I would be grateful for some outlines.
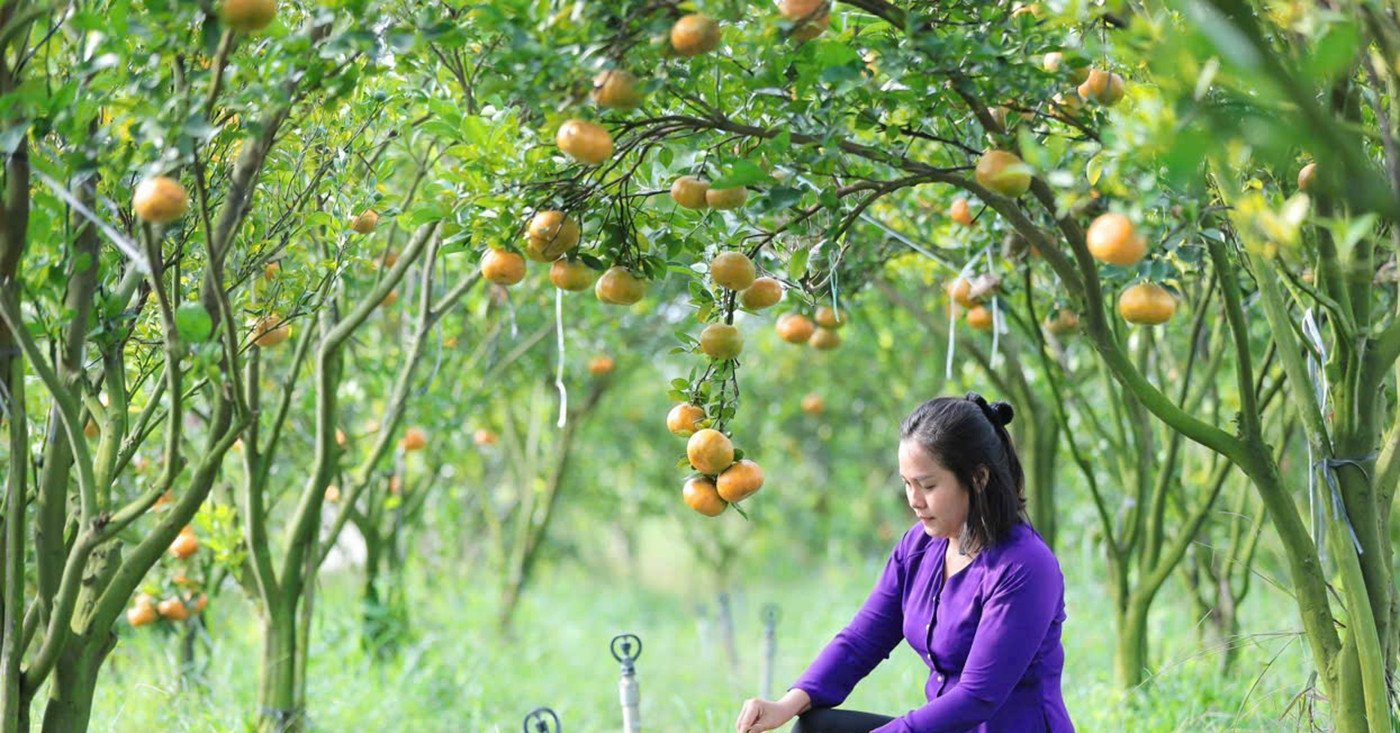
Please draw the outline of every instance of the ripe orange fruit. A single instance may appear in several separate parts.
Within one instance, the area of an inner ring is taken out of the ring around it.
[[[971,296],[972,284],[969,279],[963,277],[959,277],[950,282],[948,288],[948,292],[951,298],[959,305],[965,308],[973,308],[976,304],[975,299]]]
[[[964,198],[958,198],[954,200],[949,209],[949,216],[955,222],[964,226],[972,226],[973,220],[968,201]]]
[[[89,418],[85,424],[83,430],[84,436],[89,439],[96,439],[100,434],[100,429],[94,419]]]
[[[1310,162],[1299,171],[1297,178],[1298,190],[1306,192],[1310,187],[1315,177],[1316,171],[1316,162]]]
[[[392,268],[397,263],[399,256],[398,252],[394,250],[387,250],[382,257],[382,266],[386,268]]]
[[[607,130],[595,123],[575,118],[567,121],[560,127],[556,135],[556,143],[561,151],[583,165],[598,165],[608,159],[613,151],[613,140]]]
[[[404,436],[400,442],[401,447],[406,451],[417,451],[423,449],[427,444],[427,439],[426,434],[422,429],[415,427],[411,427],[406,431]]]
[[[399,296],[396,290],[391,290],[381,301],[380,305],[386,307],[391,306],[397,302]]]
[[[743,205],[747,199],[747,189],[742,186],[720,189],[710,187],[705,194],[707,205],[711,208],[721,210],[735,209]]]
[[[615,367],[615,362],[611,357],[604,355],[599,355],[590,360],[587,367],[591,375],[598,376],[602,376],[611,373]]]
[[[151,602],[147,601],[144,602],[138,601],[135,605],[127,610],[126,617],[130,625],[134,627],[138,627],[151,624],[158,620],[159,616],[156,608]]]
[[[610,69],[601,72],[595,76],[591,96],[594,103],[602,107],[618,109],[631,109],[640,104],[641,97],[635,76],[625,70],[617,69]]]
[[[274,280],[281,273],[281,267],[279,262],[273,261],[266,264],[264,268],[264,280]]]
[[[327,486],[324,495],[325,501],[329,503],[338,503],[341,497],[341,492],[338,485],[333,484]]]
[[[641,300],[647,289],[646,281],[638,278],[631,274],[626,268],[619,266],[612,266],[597,281],[595,285],[595,294],[600,301],[607,304],[620,305],[631,305]]]
[[[526,272],[526,265],[523,257],[513,252],[490,248],[482,258],[480,267],[482,276],[489,281],[504,286],[512,286],[522,281]]]
[[[566,259],[560,258],[551,265],[549,276],[552,283],[558,288],[566,291],[577,292],[586,290],[593,285],[597,272],[580,260],[570,261]]]
[[[1130,323],[1145,325],[1158,325],[1170,320],[1176,310],[1176,299],[1165,289],[1154,283],[1138,283],[1125,290],[1120,296],[1118,303],[1118,309],[1121,316]]]
[[[338,428],[335,430],[335,440],[337,445],[342,448],[346,446],[348,442],[348,437],[344,431]]]
[[[703,14],[691,14],[678,19],[670,31],[671,46],[679,56],[692,57],[709,52],[717,48],[721,38],[720,28],[714,20]]]
[[[708,475],[718,475],[734,463],[734,448],[730,438],[717,430],[705,428],[695,432],[689,439],[687,445],[687,454],[690,464],[700,473]]]
[[[1131,266],[1138,262],[1145,256],[1147,249],[1145,238],[1136,232],[1133,222],[1124,214],[1111,212],[1100,215],[1091,224],[1086,234],[1086,244],[1092,256],[1103,262],[1123,266]]]
[[[969,326],[977,330],[981,330],[986,331],[991,329],[993,324],[993,317],[991,311],[984,306],[978,305],[968,310],[965,318]]]
[[[762,277],[754,280],[752,284],[740,293],[739,300],[742,307],[752,310],[760,310],[773,306],[782,300],[784,293],[784,288],[778,280],[770,277]]]
[[[525,249],[526,254],[537,261],[551,262],[578,245],[581,231],[577,222],[563,212],[556,210],[545,210],[536,213],[532,218],[527,230],[527,245]]]
[[[688,209],[697,210],[707,208],[707,193],[709,189],[709,182],[694,176],[687,176],[678,177],[673,183],[670,190],[670,197],[679,205]]]
[[[687,505],[696,511],[706,516],[714,517],[724,512],[728,505],[719,496],[715,482],[703,477],[694,477],[687,480],[683,488],[683,499]]]
[[[193,530],[189,527],[185,527],[174,540],[169,548],[170,554],[180,559],[185,559],[191,556],[197,552],[199,545],[198,539]]]
[[[793,21],[801,20],[829,13],[830,7],[830,0],[779,0],[778,5],[779,12],[788,20]]]
[[[176,220],[188,210],[188,197],[184,189],[175,179],[164,176],[157,176],[142,181],[135,190],[132,202],[132,208],[136,215],[144,221],[157,224],[164,224]]]
[[[1084,67],[1065,67],[1063,52],[1048,52],[1043,59],[1043,67],[1047,72],[1058,73],[1063,69],[1076,84],[1083,83],[1088,77],[1090,70]]]
[[[1083,99],[1079,96],[1077,92],[1068,92],[1064,93],[1058,93],[1053,96],[1051,102],[1055,113],[1062,118],[1071,116],[1081,111],[1084,105]]]
[[[763,486],[764,476],[762,470],[757,463],[747,459],[742,459],[733,464],[719,475],[716,484],[719,496],[728,502],[735,503],[743,500],[759,490]]]
[[[276,0],[223,0],[220,7],[220,17],[229,28],[238,32],[247,33],[261,30],[270,24],[276,14]]]
[[[1014,18],[1023,15],[1031,15],[1034,19],[1039,19],[1043,17],[1045,13],[1044,8],[1038,3],[1032,3],[1026,4],[1018,3],[1013,6],[1013,10],[1011,16]]]
[[[753,262],[743,253],[730,251],[719,254],[710,262],[710,273],[714,281],[719,285],[728,289],[737,291],[746,289],[754,283],[756,276],[756,271]]]
[[[815,320],[818,326],[829,328],[840,328],[845,325],[846,319],[844,314],[839,315],[833,308],[826,306],[822,306],[817,308],[815,315]]]
[[[290,324],[286,322],[276,314],[267,314],[256,321],[253,327],[253,339],[255,344],[264,348],[278,345],[286,341],[290,335]]]
[[[1121,100],[1125,94],[1124,82],[1121,76],[1115,73],[1097,69],[1089,70],[1087,78],[1080,84],[1077,90],[1079,95],[1083,100],[1108,106],[1112,106]]]
[[[721,323],[707,325],[702,331],[699,338],[699,344],[701,351],[711,358],[719,360],[727,360],[736,358],[742,351],[743,345],[743,336],[735,326]]]
[[[800,314],[794,313],[788,313],[778,318],[775,328],[780,338],[789,343],[800,344],[806,343],[816,328],[810,319]]]
[[[810,415],[819,415],[823,413],[825,409],[824,399],[819,395],[815,393],[809,393],[803,397],[800,404],[802,411]]]
[[[1063,62],[1063,53],[1057,51],[1045,53],[1041,64],[1045,71],[1054,73],[1059,71]]]
[[[832,350],[839,347],[842,340],[839,332],[834,329],[825,327],[818,327],[811,336],[808,341],[810,346],[819,350]]]
[[[979,184],[999,194],[1012,198],[1019,197],[1028,191],[1032,178],[1031,168],[1015,154],[1000,150],[989,150],[982,155],[976,167],[975,177]]]
[[[189,615],[188,610],[184,604],[177,598],[168,598],[159,602],[156,610],[161,617],[174,621],[183,621],[187,619]]]
[[[352,219],[349,227],[358,234],[367,234],[373,232],[377,226],[379,215],[373,209],[367,209]]]
[[[1074,311],[1067,309],[1061,309],[1055,314],[1053,318],[1048,318],[1045,323],[1045,327],[1048,332],[1057,335],[1063,335],[1075,331],[1079,326],[1079,317]]]
[[[670,432],[681,437],[689,437],[700,429],[700,423],[707,419],[704,409],[700,406],[688,403],[681,403],[674,406],[669,412],[666,418],[666,425]]]
[[[152,504],[152,509],[157,510],[163,509],[170,504],[174,502],[174,496],[172,490],[167,490]]]
[[[208,599],[207,595],[200,593],[193,598],[188,606],[189,610],[193,613],[199,613],[205,610],[208,604]]]
[[[484,428],[479,428],[474,431],[473,438],[474,443],[479,446],[486,446],[495,445],[498,441],[497,435],[491,430]]]

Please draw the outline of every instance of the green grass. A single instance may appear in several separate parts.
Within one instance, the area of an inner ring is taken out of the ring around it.
[[[729,731],[742,700],[756,692],[761,674],[762,604],[781,604],[775,682],[779,693],[851,615],[878,573],[883,557],[851,565],[819,564],[806,568],[777,560],[744,564],[733,596],[740,664],[737,676],[732,674],[711,622],[701,623],[700,604],[714,616],[713,597],[700,571],[672,546],[649,538],[635,582],[568,564],[545,565],[520,608],[515,640],[501,640],[494,635],[496,585],[482,574],[417,572],[411,581],[416,636],[396,659],[375,665],[359,649],[354,575],[326,578],[319,592],[308,690],[312,728],[321,731],[519,731],[523,714],[539,705],[552,706],[570,732],[619,730],[617,667],[607,645],[616,633],[638,633],[646,647],[638,664],[644,729],[672,733]],[[1112,612],[1091,556],[1074,547],[1060,550],[1069,585],[1065,696],[1079,731],[1274,731],[1303,729],[1294,715],[1279,719],[1309,674],[1292,602],[1262,581],[1244,609],[1252,636],[1232,677],[1219,679],[1215,654],[1199,650],[1177,585],[1169,584],[1152,622],[1158,673],[1144,689],[1124,696],[1112,688]],[[251,607],[230,590],[217,602],[204,688],[179,688],[177,644],[173,636],[128,630],[102,677],[93,717],[93,731],[225,731],[246,729],[254,711],[259,643]],[[849,707],[897,714],[921,703],[925,667],[903,646],[853,693]]]

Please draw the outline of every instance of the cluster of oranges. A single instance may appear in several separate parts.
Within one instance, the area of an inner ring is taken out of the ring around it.
[[[203,611],[209,602],[204,593],[194,593],[199,583],[193,582],[182,573],[177,573],[172,580],[180,590],[164,599],[159,600],[145,593],[139,594],[126,613],[127,622],[134,627],[146,626],[162,619],[174,622],[181,622]],[[170,556],[182,561],[187,560],[196,554],[200,546],[199,541],[192,527],[186,526],[179,533],[168,549]]]
[[[841,346],[842,340],[839,330],[846,324],[846,317],[831,307],[821,306],[816,309],[813,317],[794,312],[783,315],[776,322],[775,329],[780,339],[791,344],[806,344],[818,350],[831,350]]]

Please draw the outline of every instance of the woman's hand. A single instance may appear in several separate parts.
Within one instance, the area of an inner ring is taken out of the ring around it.
[[[745,702],[736,721],[736,733],[760,733],[780,727],[810,706],[810,698],[804,690],[792,689],[780,701],[771,701],[755,698],[750,699]]]

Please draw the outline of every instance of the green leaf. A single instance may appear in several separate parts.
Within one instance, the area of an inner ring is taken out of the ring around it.
[[[1344,70],[1350,67],[1357,54],[1360,42],[1360,29],[1354,21],[1342,20],[1329,26],[1319,41],[1310,49],[1310,53],[1304,55],[1306,72],[1315,79],[1321,81],[1329,79]]]
[[[711,189],[733,188],[740,186],[748,186],[756,183],[769,181],[772,179],[756,164],[747,160],[740,159],[733,162],[727,171],[718,178],[711,182]]]
[[[806,273],[810,250],[805,249],[799,249],[793,253],[789,260],[788,267],[788,274],[790,279],[795,281],[801,279]]]

